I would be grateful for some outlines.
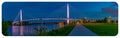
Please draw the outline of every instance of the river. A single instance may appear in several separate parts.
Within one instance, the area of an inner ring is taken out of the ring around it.
[[[34,35],[38,34],[38,31],[34,29],[37,28],[38,28],[38,29],[43,27],[47,29],[47,31],[50,31],[54,29],[58,29],[59,28],[58,24],[43,24],[45,25],[41,24],[35,24],[31,25],[22,25],[23,29],[22,31],[24,36],[27,36]],[[8,33],[9,35],[18,36],[20,35],[20,26],[9,26],[8,29]]]

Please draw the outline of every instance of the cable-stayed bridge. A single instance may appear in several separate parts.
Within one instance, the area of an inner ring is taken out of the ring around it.
[[[69,4],[65,5],[68,7],[66,7],[67,11],[66,15],[67,13],[66,17],[68,18],[37,18],[27,19],[23,19],[22,14],[22,9],[20,9],[20,11],[13,22],[12,23],[13,27],[12,25],[13,31],[12,29],[13,33],[15,30],[14,29],[15,27],[14,26],[15,24],[19,24],[20,25],[19,29],[20,31],[19,30],[20,34],[20,35],[24,35],[23,30],[24,30],[23,27],[24,21],[38,21],[43,20],[41,21],[45,20],[49,21],[50,20],[57,20],[60,22],[55,22],[59,24],[61,21],[58,20],[63,20],[67,22],[64,23],[69,24],[71,20],[72,21],[79,20],[81,19],[71,18],[69,16]],[[49,23],[47,22],[41,22],[44,23]],[[19,19],[19,20],[16,19],[20,18]],[[53,22],[48,22],[51,23]],[[40,21],[39,23],[41,23]],[[55,23],[54,21],[53,23]]]
[[[80,20],[81,19],[71,18],[70,19],[69,12],[69,4],[67,4],[66,10],[67,8],[67,12],[66,15],[67,13],[66,17],[68,18],[37,18],[27,19],[23,19],[22,14],[22,9],[20,9],[20,11],[16,17],[12,24],[18,23],[21,22],[21,23],[25,21],[33,21],[46,20],[66,20],[66,22],[68,25],[70,21]],[[19,18],[21,20],[16,20]]]

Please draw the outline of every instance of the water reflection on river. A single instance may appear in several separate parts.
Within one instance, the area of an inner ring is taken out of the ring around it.
[[[37,28],[41,28],[43,25],[46,29],[47,27],[47,31],[50,31],[54,29],[58,29],[58,27],[59,29],[58,24],[43,24],[45,25],[41,24],[36,24],[32,25],[23,25],[23,35],[34,35],[39,33],[34,29]],[[8,30],[8,34],[11,35],[16,35],[14,36],[20,35],[20,26],[9,26]]]

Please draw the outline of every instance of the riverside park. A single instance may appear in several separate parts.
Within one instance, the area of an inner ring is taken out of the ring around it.
[[[2,34],[5,36],[116,36],[118,33],[118,6],[116,2],[4,2],[2,5]]]

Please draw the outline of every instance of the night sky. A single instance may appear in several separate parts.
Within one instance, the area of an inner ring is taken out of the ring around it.
[[[84,17],[87,17],[87,19],[102,19],[102,18],[111,16],[114,20],[118,20],[118,7],[117,3],[113,2],[4,2],[2,6],[2,19],[5,20],[14,20],[18,13],[19,13],[20,9],[22,9],[23,13],[23,19],[39,18],[66,18],[66,11],[67,13],[66,8],[67,7],[66,4],[68,3],[70,7],[70,18],[80,18],[80,19]]]

